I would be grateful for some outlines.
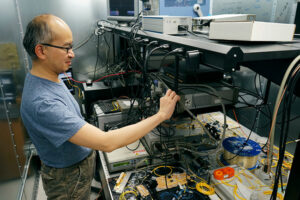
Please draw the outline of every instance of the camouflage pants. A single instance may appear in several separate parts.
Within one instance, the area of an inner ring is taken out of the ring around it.
[[[43,186],[48,200],[53,200],[51,199],[60,200],[76,199],[81,200],[89,200],[90,198],[91,183],[94,175],[95,161],[95,151],[93,151],[87,158],[80,162],[76,164],[69,167],[63,168],[55,168],[47,166],[42,163],[41,171]]]

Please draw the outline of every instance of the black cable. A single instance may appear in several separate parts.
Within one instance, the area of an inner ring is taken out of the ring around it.
[[[109,56],[108,55],[110,52],[110,48],[111,48],[104,34],[103,36],[104,40],[108,48],[107,51],[108,52],[106,56],[106,61],[104,66],[106,66],[106,72],[110,71],[109,70],[109,63],[108,65],[109,61]]]
[[[226,83],[222,81],[221,82],[221,83],[229,87],[236,88],[240,91],[252,96],[258,98],[263,101],[263,98],[261,97],[257,94],[251,91],[244,88],[238,86],[234,86],[230,84]]]
[[[255,90],[258,96],[262,99],[263,99],[262,95],[261,97],[262,91],[259,92],[257,86],[256,82],[258,74],[257,72],[254,77],[254,84]],[[261,86],[260,89],[261,90]],[[259,75],[259,77],[260,77],[260,76]],[[261,93],[260,94],[260,92],[261,92]]]
[[[209,26],[212,20],[208,20],[208,21],[201,24],[192,25],[195,26],[201,26],[199,27],[204,26]]]
[[[166,44],[163,45],[161,45],[152,49],[147,55],[144,62],[143,72],[142,74],[143,82],[141,85],[141,100],[140,104],[141,108],[146,108],[145,104],[148,97],[151,97],[151,78],[150,80],[147,74],[147,63],[149,58],[153,52],[159,49],[166,48],[167,48],[170,46]],[[151,106],[150,109],[144,109],[140,111],[142,111],[142,115],[140,116],[144,116],[147,117],[151,112]],[[152,101],[152,98],[150,98],[150,101]],[[146,113],[149,111],[150,113]]]
[[[135,101],[136,101],[135,97],[134,99],[130,99],[130,107],[127,113],[127,120],[126,121],[128,125],[128,121],[130,117],[129,117],[133,109]]]
[[[133,26],[138,23],[138,22],[141,17],[141,15],[143,11],[140,11],[138,15],[137,14],[137,18],[133,25]]]
[[[251,128],[250,131],[250,132],[245,142],[244,142],[242,147],[237,154],[236,154],[231,158],[227,159],[223,158],[228,161],[229,160],[231,160],[238,156],[239,156],[239,155],[243,150],[245,146],[246,146],[248,141],[250,138],[253,131],[255,125],[257,121],[256,119],[260,110],[259,107],[256,111],[256,114],[254,119],[254,123],[253,123]]]
[[[87,43],[94,35],[94,33],[91,33],[91,34],[87,39],[83,41],[73,48],[74,51],[78,49]]]
[[[260,87],[260,93],[258,90],[256,85],[256,81],[258,73],[257,72],[254,78],[254,85],[256,92],[259,97],[259,98],[256,99],[256,102],[255,104],[256,106],[260,98],[262,101],[263,102],[259,105],[263,105],[262,106],[266,104],[265,100],[264,102],[265,99],[260,95],[262,95],[261,84]]]
[[[158,45],[158,41],[153,41],[149,42],[146,46],[146,52],[147,52],[149,47],[152,45]]]
[[[183,52],[183,48],[177,48],[165,54],[161,60],[159,70],[158,71],[160,72],[162,68],[165,58],[170,55],[177,53],[182,53]]]
[[[132,149],[128,147],[128,144],[126,147],[128,150],[133,151],[137,150],[140,146],[141,142],[140,141],[140,139],[138,145],[134,148]]]
[[[151,96],[151,79],[147,78],[147,79],[144,78],[143,83],[145,84],[139,84],[141,88],[140,90],[139,107],[139,108],[141,119],[145,117],[147,117],[154,114],[154,110],[156,107],[152,105],[154,102],[152,97]]]
[[[111,79],[109,79],[110,85],[109,83],[110,88],[111,98],[115,97],[113,91],[113,80]]]
[[[262,88],[261,85],[262,85],[261,81],[261,77],[262,76],[258,75],[259,83],[260,88],[259,86],[261,95],[263,94]],[[266,103],[267,103],[267,102],[266,101]]]
[[[165,164],[164,169],[166,169],[168,158],[167,160],[167,156],[166,156],[164,162]],[[166,188],[168,191],[167,179],[167,175],[164,175],[165,177]],[[168,155],[167,154],[168,148],[167,144],[165,150],[165,155]],[[160,135],[160,142],[162,145],[162,138]]]
[[[300,70],[298,70],[294,77],[295,77],[291,85],[291,87],[288,94],[287,105],[287,116],[288,120],[287,120],[285,132],[284,139],[282,145],[283,148],[281,154],[282,152],[282,162],[283,162],[285,150],[286,144],[287,139],[289,131],[289,124],[290,120],[291,110],[293,95],[294,89],[295,91],[296,84],[300,77]]]
[[[205,37],[203,38],[208,38],[208,33],[201,33],[201,35],[197,34],[193,33],[195,32],[189,31],[186,27],[182,26],[178,26],[181,28],[187,31],[187,33],[189,33],[197,37],[203,37],[201,38]]]
[[[300,118],[300,115],[298,115],[294,117],[289,120],[289,122],[291,122]],[[287,123],[287,121],[283,122],[282,121],[278,121],[277,120],[276,125],[281,125],[283,123]],[[271,119],[270,115],[265,114],[267,113],[262,112],[262,114],[264,114],[267,118]]]
[[[97,45],[96,56],[97,58],[96,59],[95,68],[94,66],[94,71],[93,80],[92,81],[96,80],[95,79],[95,76],[98,63],[99,57],[99,39],[100,41],[99,37],[100,37],[98,34],[97,39]]]
[[[262,151],[266,154],[268,152],[263,151],[266,146],[267,146],[269,139],[268,137],[267,140],[265,144],[261,147]]]
[[[247,105],[249,107],[261,107],[266,105],[263,103],[257,105],[255,104],[251,104],[246,101],[243,97],[244,96],[239,95],[240,99],[241,98],[245,105]],[[258,103],[258,98],[257,101]],[[240,101],[239,103],[241,103]]]
[[[133,57],[135,61],[142,70],[142,66],[138,60],[135,56],[134,54],[134,50],[135,44],[134,45],[135,37],[135,36],[139,29],[140,29],[141,23],[139,23],[136,21],[132,26],[129,34],[129,38],[128,42],[130,43],[130,49],[132,56]],[[138,21],[139,16],[137,19]],[[136,33],[133,32],[136,31]]]
[[[168,131],[167,128],[161,125],[159,125],[158,128],[154,129],[153,133],[156,135],[162,137],[160,136],[165,137],[171,137],[175,135],[176,133],[174,129],[170,129]],[[156,132],[157,130],[158,134]],[[171,130],[172,130],[172,134],[171,131]]]
[[[282,122],[286,122],[285,118],[287,118],[287,122],[288,123],[282,123],[281,127],[281,131],[279,145],[279,156],[276,168],[275,175],[274,188],[272,193],[271,198],[272,199],[276,200],[279,181],[279,180],[283,180],[281,178],[282,175],[281,170],[284,158],[286,144],[289,128],[289,122],[290,118],[292,101],[293,97],[293,94],[296,84],[300,77],[300,71],[298,70],[293,77],[289,77],[288,79],[287,86],[286,84],[287,88],[285,95],[283,107],[284,106],[283,110],[282,121]]]
[[[134,114],[134,115],[129,116],[131,117],[127,116],[127,120],[121,121],[117,124],[114,125],[114,127],[118,128],[123,127],[127,125],[129,125],[135,123],[139,120],[139,117]],[[132,117],[133,116],[135,117]]]
[[[187,31],[189,33],[197,37],[206,38],[208,38],[208,33],[201,33],[200,35],[198,34],[193,33],[195,32]]]
[[[269,123],[272,121],[268,121],[267,123],[266,121],[266,124],[259,126],[256,127],[259,129],[263,129],[267,127],[268,125],[272,125]],[[258,107],[259,106],[254,107],[256,106],[249,106],[247,107],[240,107],[237,109],[252,108],[257,109]],[[261,110],[265,107],[261,106],[260,112],[264,115],[268,116],[267,115],[267,114]],[[248,121],[249,121],[248,118],[243,118],[246,119]],[[269,115],[268,118],[269,120]]]
[[[169,45],[168,44],[164,44],[162,45],[161,45],[152,49],[150,52],[146,54],[146,57],[144,63],[144,73],[146,73],[149,71],[147,70],[148,60],[149,58],[154,51],[161,49],[165,49],[169,48]]]

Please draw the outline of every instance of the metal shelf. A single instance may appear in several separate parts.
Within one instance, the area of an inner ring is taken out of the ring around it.
[[[210,40],[206,35],[202,35],[196,36],[191,34],[178,36],[168,35],[153,32],[138,30],[135,37],[149,38],[151,40],[149,41],[156,40],[162,44],[167,43],[175,47],[183,47],[188,50],[198,50],[202,53],[201,62],[203,64],[221,69],[227,72],[233,71],[240,68],[238,66],[250,66],[254,71],[253,63],[257,64],[261,62],[267,67],[278,65],[278,60],[287,61],[283,67],[287,67],[289,62],[298,55],[300,54],[300,40],[296,39],[292,42],[249,42],[227,41]],[[130,27],[120,27],[116,25],[105,25],[105,28],[110,29],[115,34],[126,39],[130,39],[128,35],[132,32]]]

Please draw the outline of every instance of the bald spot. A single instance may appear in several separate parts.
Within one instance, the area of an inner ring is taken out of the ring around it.
[[[59,40],[62,33],[70,35],[72,38],[72,34],[71,30],[67,24],[60,18],[56,16],[49,14],[42,14],[44,15],[37,16],[34,20],[35,22],[40,23],[47,23],[51,31],[52,40],[48,42],[51,42],[55,40]]]
[[[57,40],[62,39],[59,37],[66,34],[72,37],[72,33],[70,28],[69,27],[63,20],[55,16],[50,19],[49,24],[51,30],[53,34],[53,40]]]

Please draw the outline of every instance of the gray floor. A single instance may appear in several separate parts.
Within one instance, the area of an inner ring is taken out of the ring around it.
[[[0,199],[7,200],[16,200],[18,196],[18,192],[21,184],[21,179],[14,179],[12,180],[11,180],[3,182],[0,183]],[[33,192],[33,188],[35,176],[33,175],[32,175],[28,177],[26,183],[24,190],[24,194],[22,199],[27,200],[31,200],[32,198]]]
[[[16,179],[14,180],[7,181],[4,183],[0,183],[0,199],[3,200],[16,200],[18,197],[18,193],[21,182],[21,179]],[[26,184],[25,186],[23,195],[22,200],[31,200],[35,199],[40,200],[45,200],[47,199],[42,185],[42,181],[39,181],[37,193],[35,195],[34,192],[34,182],[35,176],[33,175],[27,178]],[[92,192],[91,195],[90,200],[94,200],[97,198],[97,194]],[[100,183],[93,181],[93,186],[100,187]]]
[[[31,174],[27,177],[23,195],[21,200],[46,200],[47,198],[44,191],[41,179],[39,175],[37,176],[38,172],[34,163],[34,162],[31,163],[31,167],[32,171]],[[21,179],[12,179],[14,180],[9,180],[4,182],[0,182],[0,199],[3,200],[16,200],[18,199],[18,195],[19,189],[21,185]],[[96,199],[98,195],[97,194],[92,192],[91,195],[90,200],[94,200]],[[100,187],[100,183],[96,181],[93,180],[92,185],[99,188]],[[36,189],[34,189],[35,183],[35,181],[38,181],[36,185]]]

